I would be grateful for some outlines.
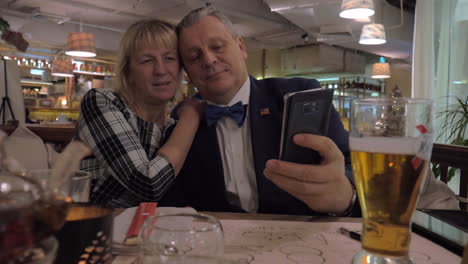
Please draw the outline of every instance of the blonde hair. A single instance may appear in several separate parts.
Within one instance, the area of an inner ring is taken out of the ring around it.
[[[116,68],[115,70],[116,74],[114,90],[121,94],[130,104],[133,99],[133,97],[129,87],[129,70],[131,57],[135,55],[137,51],[145,47],[164,48],[177,50],[177,36],[175,32],[175,26],[167,22],[156,19],[151,19],[149,20],[141,20],[131,25],[127,30],[122,37],[117,57]]]

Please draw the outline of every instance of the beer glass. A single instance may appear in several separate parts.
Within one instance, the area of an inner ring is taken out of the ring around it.
[[[414,263],[408,254],[411,237],[411,230],[410,226],[415,207],[420,193],[420,188],[428,169],[432,147],[432,101],[424,99],[396,98],[378,98],[376,99],[360,99],[352,101],[350,123],[350,146],[353,170],[358,197],[361,205],[363,218],[362,237],[362,249],[353,259],[353,264],[391,264]]]

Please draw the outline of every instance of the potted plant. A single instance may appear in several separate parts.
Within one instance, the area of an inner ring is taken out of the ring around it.
[[[443,118],[443,122],[441,126],[441,130],[442,132],[438,135],[437,140],[445,136],[447,137],[449,144],[465,146],[468,146],[468,136],[466,136],[467,132],[468,122],[468,96],[464,101],[459,98],[455,98],[456,102],[450,105],[444,110],[437,113],[437,118]],[[432,166],[433,173],[437,178],[440,174],[440,168],[439,164]],[[449,168],[447,180],[449,182],[454,175],[457,169],[453,168]]]

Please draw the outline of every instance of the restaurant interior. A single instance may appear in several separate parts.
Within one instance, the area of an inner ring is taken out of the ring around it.
[[[83,96],[91,89],[114,88],[116,56],[121,36],[131,24],[142,19],[158,18],[176,24],[193,9],[205,6],[213,6],[228,16],[247,47],[247,68],[249,75],[257,79],[298,77],[316,79],[324,89],[333,89],[333,105],[340,115],[344,127],[349,131],[352,100],[366,98],[426,98],[434,101],[434,145],[432,151],[433,172],[459,197],[461,211],[467,211],[468,182],[468,0],[227,0],[5,0],[0,2],[0,94],[2,101],[0,112],[0,128],[10,134],[20,125],[24,125],[49,146],[38,154],[31,151],[26,158],[31,164],[45,163],[52,151],[57,156],[73,138]],[[214,212],[211,216],[222,219],[225,244],[244,240],[254,243],[265,243],[261,249],[252,247],[238,251],[225,246],[224,253],[234,259],[246,261],[233,263],[339,263],[339,253],[334,252],[334,257],[309,252],[326,252],[319,243],[340,247],[334,235],[325,235],[322,242],[313,242],[307,247],[292,243],[278,249],[273,242],[284,238],[292,241],[294,235],[303,242],[311,237],[300,237],[301,229],[291,221],[313,221],[310,217],[296,218],[276,217],[229,215]],[[468,244],[468,229],[440,231],[444,222],[432,219],[434,225],[439,225],[438,238],[430,237],[434,244],[412,238],[419,250],[411,256],[419,263],[439,263],[435,260],[460,263],[463,246]],[[91,257],[73,263],[118,263],[136,263],[134,258],[120,258],[104,253],[90,253]],[[185,73],[181,85],[172,103],[172,107],[185,98],[193,96],[199,90]],[[370,8],[365,5],[371,3],[372,16],[356,18],[353,13],[345,13],[345,4],[362,4],[361,9]],[[121,219],[113,224],[127,230],[134,215],[145,209],[140,208],[118,213]],[[459,241],[442,243],[445,251],[438,256],[427,253],[439,243],[438,239]],[[183,263],[232,263],[193,259]],[[34,143],[18,140],[16,145],[23,150]],[[266,224],[268,220],[289,221],[281,226]],[[102,213],[99,225],[109,225],[106,213]],[[117,248],[119,252],[129,252],[134,255],[135,249]],[[259,220],[254,226],[247,226],[246,220]],[[354,255],[355,250],[350,253],[344,250],[342,256]],[[291,233],[275,233],[275,230],[287,230]],[[107,243],[101,234],[98,243]],[[468,263],[468,255],[466,247],[464,263]],[[99,262],[89,262],[94,254]],[[443,238],[444,233],[453,234],[451,238]],[[349,229],[354,229],[357,222],[349,224]],[[429,220],[419,215],[421,222]],[[468,222],[468,214],[463,214],[464,219]],[[80,43],[73,40],[86,39]],[[284,262],[278,259],[287,256]],[[331,228],[324,225],[317,228]]]

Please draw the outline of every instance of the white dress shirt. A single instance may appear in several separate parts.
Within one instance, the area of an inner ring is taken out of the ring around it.
[[[258,200],[257,185],[253,157],[248,106],[246,110],[246,118],[240,128],[233,119],[229,117],[223,117],[218,120],[216,129],[223,166],[224,177],[228,200],[232,205],[239,206],[247,212],[257,212],[258,208]],[[250,81],[248,77],[238,92],[227,105],[231,106],[240,101],[245,105],[249,103],[250,91]],[[209,104],[221,106],[226,106],[226,105],[219,105],[208,101]]]

